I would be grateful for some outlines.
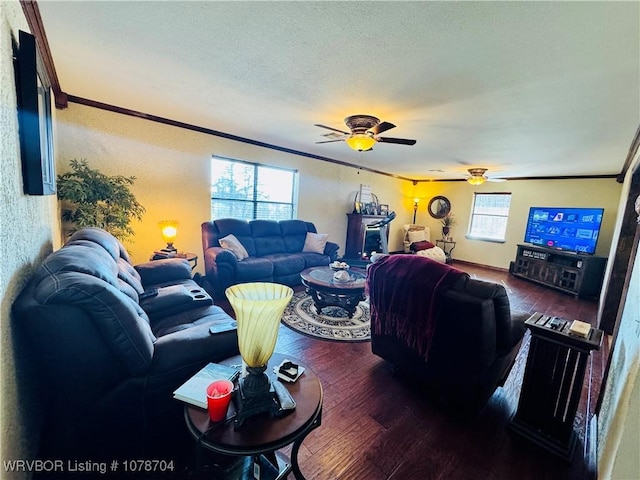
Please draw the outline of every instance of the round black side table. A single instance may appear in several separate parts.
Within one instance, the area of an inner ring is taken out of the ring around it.
[[[283,382],[296,403],[296,409],[281,418],[273,418],[266,414],[259,415],[246,419],[239,429],[234,429],[235,408],[232,401],[225,422],[215,423],[210,421],[207,410],[186,404],[184,411],[185,421],[190,433],[197,442],[197,469],[201,469],[202,448],[221,454],[242,457],[252,457],[254,469],[267,468],[272,469],[276,479],[284,479],[291,471],[297,480],[304,479],[297,458],[300,446],[308,434],[321,424],[323,393],[321,384],[316,374],[306,365],[291,356],[274,353],[268,363],[267,373],[273,382],[276,377],[272,367],[279,365],[286,358],[305,368],[304,372],[295,383]],[[219,363],[230,365],[242,364],[242,358],[238,355]],[[278,450],[293,443],[290,460]]]

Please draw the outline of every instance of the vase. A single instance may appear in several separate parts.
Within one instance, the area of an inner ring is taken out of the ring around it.
[[[442,229],[443,239],[445,239],[447,238],[450,231],[450,227],[448,226],[443,226]]]
[[[273,415],[277,414],[279,407],[273,388],[265,372],[268,361],[273,353],[277,339],[282,314],[292,298],[293,291],[289,286],[265,282],[255,282],[235,285],[228,288],[225,293],[235,313],[237,328],[239,350],[246,367],[247,374],[240,379],[238,393],[234,399],[238,410],[235,425],[238,429],[246,418],[264,412],[269,412]]]

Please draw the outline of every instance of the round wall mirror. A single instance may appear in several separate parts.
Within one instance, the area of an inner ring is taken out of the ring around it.
[[[451,206],[450,202],[446,197],[442,196],[434,196],[430,201],[428,207],[428,212],[432,217],[437,219],[441,219],[447,215],[451,210]]]

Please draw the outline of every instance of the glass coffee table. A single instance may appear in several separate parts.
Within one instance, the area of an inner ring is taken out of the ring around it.
[[[325,267],[313,267],[306,269],[301,272],[301,278],[303,285],[305,285],[307,294],[312,297],[318,313],[320,314],[322,309],[329,306],[334,306],[342,308],[347,311],[349,318],[352,318],[359,302],[365,300],[365,294],[366,274],[361,270],[352,268],[344,271],[348,272],[349,278],[345,281],[340,281],[334,278],[334,270],[327,266]]]
[[[272,381],[277,377],[272,369],[286,358],[305,368],[304,372],[295,383],[283,383],[297,404],[296,408],[285,416],[278,418],[273,418],[266,413],[247,418],[240,428],[234,429],[235,405],[231,402],[226,421],[215,423],[210,421],[208,411],[189,404],[185,405],[184,413],[185,421],[189,431],[196,441],[197,473],[201,474],[203,448],[216,453],[236,457],[231,463],[220,468],[215,478],[244,479],[260,478],[264,479],[283,480],[291,471],[297,480],[304,479],[298,463],[298,453],[303,441],[309,433],[321,424],[323,393],[321,384],[316,374],[307,365],[291,356],[278,353],[274,353],[268,363],[267,373]],[[218,363],[228,365],[240,365],[243,359],[238,355]],[[290,459],[278,450],[292,444]]]

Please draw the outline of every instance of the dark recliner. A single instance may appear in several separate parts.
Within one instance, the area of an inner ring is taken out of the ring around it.
[[[189,444],[182,416],[183,403],[173,399],[172,392],[208,362],[220,361],[238,353],[237,330],[214,334],[209,333],[210,326],[232,320],[221,308],[214,306],[211,297],[191,279],[191,267],[184,259],[165,259],[132,266],[125,248],[115,237],[98,228],[84,228],[75,233],[63,247],[46,258],[14,303],[15,328],[19,328],[38,362],[45,420],[41,441],[40,458],[157,458],[161,452],[174,454],[179,443]],[[157,295],[141,300],[143,292],[158,288]]]
[[[373,353],[393,363],[397,370],[428,389],[439,400],[467,416],[473,416],[482,410],[498,386],[503,384],[511,369],[525,331],[524,322],[530,314],[511,311],[508,297],[503,285],[472,279],[469,275],[454,268],[423,257],[411,255],[394,255],[380,258],[369,267],[367,279],[371,306],[372,349]]]

